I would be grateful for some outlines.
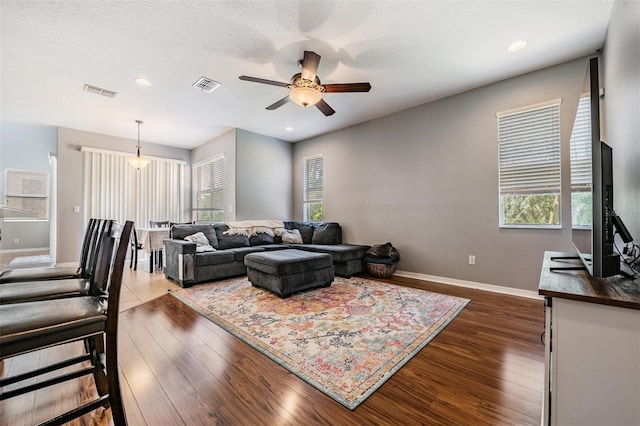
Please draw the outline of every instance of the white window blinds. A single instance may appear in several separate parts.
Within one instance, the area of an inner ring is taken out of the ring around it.
[[[500,195],[539,194],[559,193],[561,180],[560,161],[560,102],[528,110],[498,116],[499,140],[499,177]]]
[[[224,154],[193,166],[194,188],[196,187],[194,205],[194,218],[199,222],[220,222],[224,221],[224,185],[225,179]]]
[[[590,97],[582,97],[579,102],[573,129],[571,134],[570,145],[571,179],[571,186],[572,192],[590,192],[592,180],[591,157],[591,136]]]
[[[304,220],[311,221],[320,221],[324,220],[323,211],[324,181],[324,158],[321,154],[316,156],[310,157],[304,159],[304,189],[303,200]]]
[[[146,167],[139,170],[132,167],[125,158],[131,154],[83,147],[84,181],[84,197],[85,207],[88,217],[109,218],[123,223],[127,220],[133,220],[137,227],[148,227],[150,221],[168,221],[182,222],[184,214],[184,161],[151,157],[151,163]]]

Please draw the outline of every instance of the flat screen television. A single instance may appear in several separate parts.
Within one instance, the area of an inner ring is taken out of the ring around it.
[[[614,251],[614,234],[613,223],[615,214],[613,208],[613,177],[612,148],[601,141],[600,120],[598,58],[590,58],[587,70],[581,104],[583,111],[589,110],[590,114],[581,114],[577,114],[571,138],[572,222],[572,239],[579,256],[588,272],[595,277],[609,277],[620,273],[620,255]]]

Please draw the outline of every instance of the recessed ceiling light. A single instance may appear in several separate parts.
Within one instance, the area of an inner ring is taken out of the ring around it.
[[[134,78],[135,83],[142,86],[150,86],[152,85],[151,82],[141,77],[138,77]]]
[[[511,52],[515,52],[519,51],[523,49],[527,46],[528,42],[524,39],[520,39],[520,40],[515,41],[512,43],[507,47],[507,51]]]
[[[286,126],[285,131],[290,132],[294,130],[292,127],[287,127]]]

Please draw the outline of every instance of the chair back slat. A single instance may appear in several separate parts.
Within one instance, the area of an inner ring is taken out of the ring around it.
[[[84,236],[82,245],[81,254],[79,265],[77,272],[83,277],[85,277],[86,272],[88,264],[89,252],[92,238],[97,219],[91,218],[87,226]]]
[[[92,280],[94,276],[98,261],[98,255],[102,241],[102,237],[106,226],[110,226],[110,220],[102,219],[97,219],[94,227],[89,246],[86,271],[82,278],[84,278]]]
[[[153,228],[165,227],[169,227],[169,221],[150,221],[150,227]]]
[[[111,269],[109,284],[107,289],[108,295],[107,322],[106,326],[107,333],[111,332],[115,333],[117,329],[120,293],[122,281],[123,271],[126,256],[130,237],[133,227],[133,221],[126,221],[124,225],[118,224],[114,232],[118,234],[119,241],[116,250]]]

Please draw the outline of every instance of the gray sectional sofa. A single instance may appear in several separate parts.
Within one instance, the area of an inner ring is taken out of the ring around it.
[[[172,227],[170,238],[164,241],[166,264],[164,271],[166,277],[187,288],[195,284],[213,281],[247,274],[244,258],[247,254],[265,251],[289,249],[295,249],[328,254],[332,257],[336,275],[347,277],[363,272],[365,268],[364,257],[370,246],[364,245],[342,244],[342,228],[337,222],[310,223],[304,222],[283,222],[285,230],[297,230],[302,238],[302,243],[284,243],[281,236],[262,232],[251,235],[230,234],[228,225],[223,223],[205,224],[177,224]],[[201,252],[196,250],[197,244],[184,238],[203,232],[214,251]]]

